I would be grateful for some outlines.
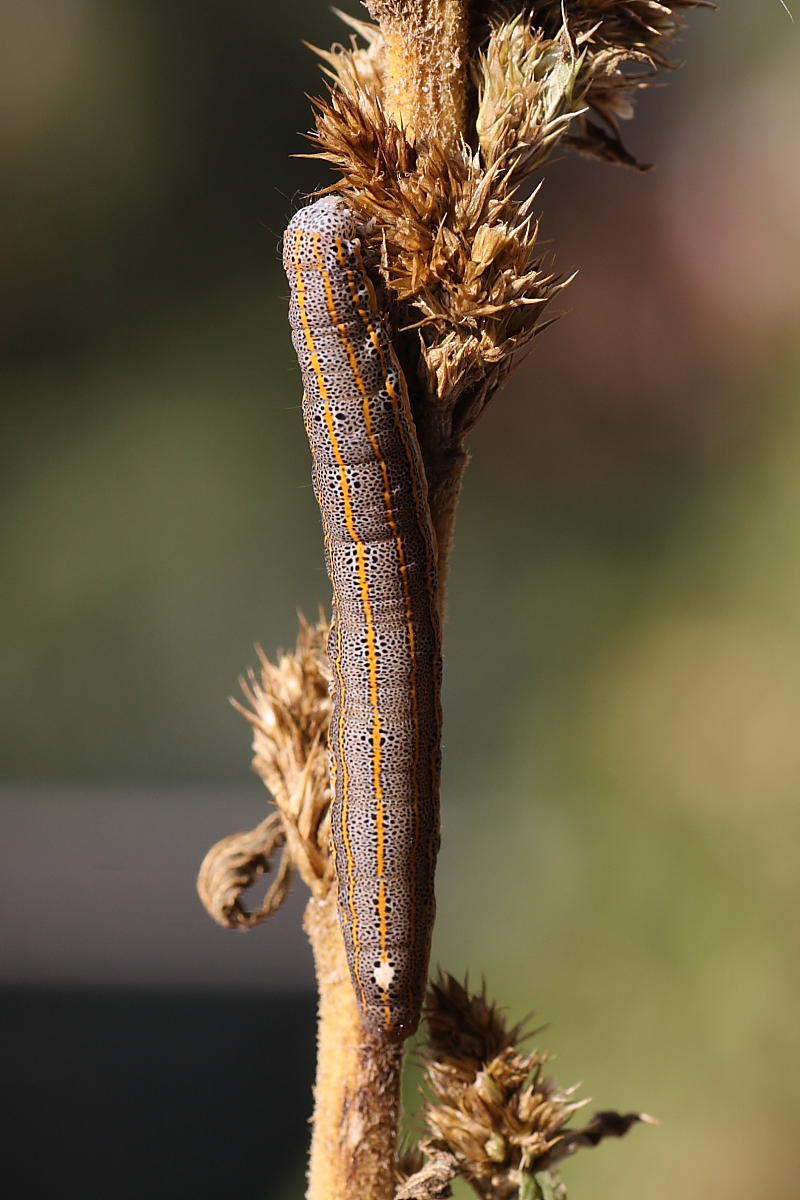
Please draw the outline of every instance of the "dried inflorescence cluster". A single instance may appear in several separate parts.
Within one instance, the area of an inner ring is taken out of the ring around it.
[[[556,38],[565,21],[571,36],[582,53],[574,94],[582,110],[565,134],[565,144],[596,157],[625,165],[640,166],[621,143],[619,121],[632,117],[635,92],[651,85],[654,75],[672,67],[668,51],[683,26],[682,13],[695,7],[715,7],[705,0],[579,0],[536,0],[524,7],[532,13],[535,24],[548,39]],[[494,11],[503,6],[491,1],[480,6],[485,10]]]
[[[319,52],[331,85],[327,97],[316,102],[315,155],[334,165],[340,177],[332,186],[366,223],[394,311],[394,324],[407,332],[398,348],[410,379],[414,414],[427,474],[431,511],[439,545],[440,577],[444,581],[460,484],[467,459],[463,439],[532,337],[548,325],[551,301],[570,280],[556,275],[538,246],[539,227],[532,214],[534,178],[556,147],[563,146],[614,162],[639,165],[620,140],[619,121],[631,115],[634,94],[670,65],[665,51],[680,28],[681,10],[707,5],[706,0],[531,0],[525,4],[508,0],[369,0],[367,7],[380,18],[380,26],[339,15],[355,30],[350,45]],[[398,80],[427,69],[429,112],[397,110]],[[452,84],[449,109],[438,85],[439,73]],[[437,33],[454,40],[444,47],[436,46]],[[441,121],[435,107],[442,98]]]
[[[561,285],[535,256],[537,228],[531,216],[531,198],[516,202],[521,166],[499,147],[503,137],[516,141],[508,129],[510,113],[503,119],[495,110],[495,93],[479,111],[479,121],[486,130],[487,160],[463,143],[456,153],[433,136],[411,141],[385,110],[381,92],[383,42],[378,28],[358,22],[357,27],[367,47],[335,50],[321,54],[337,83],[326,100],[317,102],[317,153],[335,165],[343,178],[334,186],[364,219],[373,222],[374,242],[382,246],[382,271],[399,311],[398,322],[419,329],[419,362],[426,402],[415,410],[424,451],[433,443],[457,441],[474,422],[489,395],[504,377],[511,355],[531,338],[540,322],[543,309]],[[520,97],[516,107],[520,121],[526,120],[527,97]]]
[[[442,433],[457,439],[469,428],[507,371],[512,357],[542,326],[542,312],[563,283],[544,267],[536,248],[538,231],[524,187],[560,142],[618,162],[633,163],[619,138],[619,120],[631,115],[633,94],[669,64],[664,51],[680,26],[678,13],[705,0],[590,0],[564,5],[558,0],[526,4],[478,3],[472,15],[477,45],[471,48],[473,117],[456,146],[431,132],[408,134],[390,112],[385,91],[387,69],[385,36],[377,26],[345,18],[358,34],[350,46],[320,52],[333,85],[327,98],[317,102],[316,153],[336,167],[342,177],[334,186],[365,219],[374,222],[375,240],[383,246],[382,271],[406,325],[419,328],[420,367]]]
[[[580,1146],[592,1146],[609,1136],[621,1136],[636,1122],[648,1119],[641,1114],[598,1113],[584,1129],[571,1129],[568,1122],[586,1102],[574,1100],[575,1088],[562,1089],[543,1072],[549,1056],[535,1049],[526,1052],[522,1044],[530,1038],[523,1025],[508,1026],[500,1010],[487,999],[485,989],[475,993],[444,974],[429,988],[427,1009],[427,1041],[421,1053],[429,1095],[424,1114],[429,1136],[422,1147],[429,1161],[411,1174],[403,1183],[396,1198],[446,1195],[445,1186],[454,1176],[464,1177],[483,1200],[510,1200],[514,1197],[556,1198],[567,1195],[554,1168],[558,1162]]]
[[[568,1120],[581,1104],[572,1098],[571,1090],[562,1091],[542,1072],[548,1056],[535,1050],[525,1054],[520,1045],[524,1032],[521,1026],[507,1027],[500,1011],[487,1000],[485,990],[473,994],[450,977],[441,978],[430,990],[428,1012],[429,1041],[424,1053],[426,1079],[432,1095],[425,1109],[425,1121],[432,1136],[432,1148],[446,1149],[455,1155],[462,1171],[481,1196],[498,1200],[519,1194],[525,1175],[535,1175],[538,1161],[556,1144]]]
[[[232,702],[253,726],[254,767],[272,794],[276,807],[255,830],[232,834],[211,848],[201,867],[197,886],[201,899],[213,918],[227,927],[246,928],[264,921],[284,900],[295,868],[315,897],[325,897],[332,882],[332,866],[328,847],[330,790],[327,745],[327,734],[330,717],[329,666],[325,648],[329,625],[323,617],[313,627],[301,617],[295,652],[284,654],[273,665],[259,649],[261,673],[251,671],[241,685],[248,705]],[[274,855],[283,850],[273,883],[259,909],[252,912],[244,907],[243,894],[270,867]]]

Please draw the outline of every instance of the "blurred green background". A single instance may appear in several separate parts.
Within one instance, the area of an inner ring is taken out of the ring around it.
[[[142,1195],[217,1196],[234,1151],[242,1161],[244,1195],[300,1196],[313,1047],[311,968],[298,923],[302,896],[273,925],[242,939],[215,930],[193,897],[193,872],[210,842],[260,820],[265,799],[249,769],[249,731],[226,703],[260,641],[268,651],[294,643],[297,607],[311,614],[328,595],[277,253],[281,229],[305,192],[330,179],[323,166],[297,159],[319,73],[301,38],[326,46],[343,31],[325,4],[303,0],[286,7],[250,0],[4,0],[0,13],[0,342],[3,352],[1,796],[4,1030],[17,1056],[16,1197]],[[543,233],[561,271],[581,270],[565,298],[566,317],[546,333],[475,431],[451,574],[446,647],[443,835],[434,962],[486,984],[515,1020],[534,1009],[562,1083],[581,1080],[596,1106],[651,1111],[662,1124],[578,1158],[564,1169],[573,1199],[789,1196],[796,1189],[798,929],[800,815],[800,162],[796,149],[800,57],[796,30],[776,3],[728,0],[719,13],[694,13],[679,50],[687,65],[641,99],[629,147],[658,168],[644,176],[567,158],[549,165],[539,203]]]

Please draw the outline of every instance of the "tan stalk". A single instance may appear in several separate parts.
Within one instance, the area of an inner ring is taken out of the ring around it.
[[[338,917],[334,887],[323,901],[310,900],[303,923],[313,949],[319,992],[318,1029],[318,1051],[312,1143],[309,1167],[307,1200],[340,1200],[362,1196],[366,1200],[391,1200],[395,1192],[395,1168],[402,1057],[402,1046],[369,1042],[362,1037],[360,1020],[344,950]]]
[[[404,130],[410,142],[427,137],[435,130],[440,141],[447,148],[456,150],[465,133],[467,55],[468,49],[468,0],[366,0],[366,6],[380,27],[385,41],[385,59],[383,69],[383,96],[387,114]]]

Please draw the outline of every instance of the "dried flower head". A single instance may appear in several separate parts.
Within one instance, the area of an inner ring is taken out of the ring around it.
[[[555,274],[539,245],[539,226],[532,213],[534,177],[558,145],[618,163],[639,165],[621,142],[618,122],[631,115],[634,94],[670,65],[665,51],[679,30],[682,10],[707,5],[705,0],[577,0],[565,7],[560,0],[513,4],[506,1],[469,4],[469,34],[465,4],[443,0],[370,0],[369,9],[380,17],[380,26],[339,15],[355,31],[350,44],[319,52],[330,84],[328,96],[316,101],[315,155],[335,166],[340,178],[332,186],[362,219],[393,308],[394,325],[406,334],[398,349],[410,381],[414,414],[427,474],[432,515],[440,549],[440,575],[444,577],[461,477],[467,461],[463,439],[530,341],[552,320],[551,301],[570,280]],[[426,78],[427,116],[407,103],[403,80]]]
[[[393,117],[386,86],[388,52],[385,29],[341,15],[363,42],[319,52],[332,85],[328,98],[317,102],[316,154],[338,168],[342,178],[334,186],[375,229],[375,241],[383,247],[382,268],[392,295],[399,304],[406,324],[418,327],[420,366],[433,404],[450,412],[462,403],[449,432],[456,438],[469,427],[508,369],[508,360],[540,329],[543,309],[563,284],[544,268],[536,249],[537,227],[530,217],[530,200],[520,189],[560,142],[626,164],[634,161],[619,141],[619,120],[631,116],[633,95],[670,64],[665,51],[681,27],[680,11],[706,4],[706,0],[584,0],[565,9],[560,0],[545,0],[512,13],[509,3],[479,3],[474,14],[479,43],[473,55],[474,128],[464,128],[458,141],[438,136],[436,130],[410,136]]]
[[[277,810],[254,830],[229,836],[210,849],[201,867],[197,886],[203,903],[216,920],[231,927],[245,928],[264,920],[284,901],[293,869],[297,870],[314,895],[321,899],[331,886],[332,870],[328,846],[328,812],[330,792],[326,738],[330,718],[329,667],[325,651],[328,626],[324,617],[314,627],[300,617],[300,628],[294,653],[283,654],[273,665],[259,648],[261,675],[251,670],[241,684],[249,707],[231,701],[253,726],[253,766],[273,795]],[[242,897],[245,890],[270,867],[270,859],[279,848],[284,849],[276,879],[260,908],[252,914],[244,907]]]
[[[580,1146],[594,1145],[608,1135],[620,1135],[642,1118],[639,1114],[598,1113],[585,1130],[570,1130],[567,1123],[586,1102],[573,1099],[575,1088],[561,1088],[543,1072],[549,1056],[539,1050],[523,1051],[521,1044],[529,1036],[521,1025],[508,1028],[499,1009],[488,1001],[485,988],[473,993],[449,976],[441,976],[429,989],[427,1010],[428,1040],[422,1052],[427,1086],[432,1096],[425,1108],[425,1121],[431,1136],[425,1148],[429,1156],[451,1154],[458,1170],[485,1200],[509,1200],[513,1197],[558,1197],[564,1189],[553,1169],[557,1162]]]
[[[508,182],[521,182],[544,162],[554,145],[583,110],[575,105],[574,97],[586,55],[577,53],[565,23],[553,39],[519,16],[498,23],[492,31],[477,66],[478,108],[476,127],[481,154],[486,166],[505,160],[513,163],[514,170]]]

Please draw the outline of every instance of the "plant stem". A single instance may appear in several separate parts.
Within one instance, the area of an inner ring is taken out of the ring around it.
[[[319,989],[318,1060],[307,1200],[393,1200],[396,1186],[395,1170],[403,1046],[392,1042],[366,1039],[362,1028],[345,955],[336,906],[336,888],[332,887],[325,898],[310,900],[304,922],[313,949]],[[383,91],[383,105],[412,142],[433,132],[444,149],[457,150],[464,133],[466,108],[467,0],[368,0],[367,7],[381,27],[386,46]],[[435,445],[424,448],[437,459],[437,477],[429,498],[439,546],[440,590],[445,576],[456,505],[466,455],[442,438],[434,438]]]
[[[404,130],[411,143],[435,131],[442,146],[456,148],[464,132],[466,105],[466,74],[468,39],[467,0],[366,0],[367,7],[380,26],[385,40],[386,50],[383,95],[387,111]]]
[[[323,900],[310,900],[303,922],[313,949],[319,989],[318,1053],[313,1130],[306,1200],[392,1200],[395,1189],[395,1166],[402,1057],[402,1045],[371,1042],[364,1038],[339,928],[335,886]]]

